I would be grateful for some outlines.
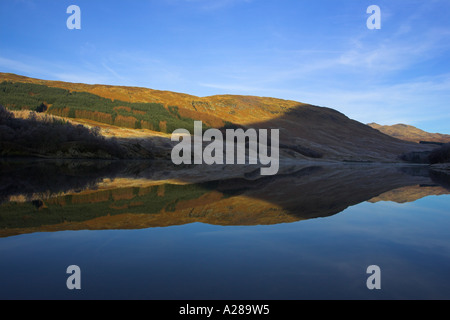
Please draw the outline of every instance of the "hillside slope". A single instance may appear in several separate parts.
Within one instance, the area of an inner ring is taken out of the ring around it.
[[[338,111],[328,108],[315,106],[294,101],[263,97],[228,95],[222,95],[206,97],[198,97],[187,94],[133,87],[82,84],[34,79],[12,74],[0,73],[0,82],[3,86],[3,99],[0,103],[12,109],[35,109],[43,105],[46,113],[78,119],[88,119],[111,125],[136,129],[144,128],[166,133],[172,132],[174,128],[183,128],[192,127],[194,120],[201,120],[208,127],[222,128],[231,127],[280,129],[280,144],[282,156],[303,159],[321,159],[345,161],[397,161],[400,155],[409,152],[417,152],[431,150],[431,146],[421,145],[396,139],[357,121],[350,119]],[[19,94],[7,96],[9,90],[17,90]]]
[[[387,125],[380,125],[376,123],[369,123],[368,125],[375,129],[379,130],[381,132],[396,138],[407,141],[415,142],[419,143],[421,141],[431,142],[448,143],[450,142],[450,135],[437,133],[430,133],[422,130],[413,126],[404,124],[398,124],[389,126]]]

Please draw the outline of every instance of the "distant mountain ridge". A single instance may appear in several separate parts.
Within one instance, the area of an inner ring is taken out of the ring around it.
[[[259,129],[266,128],[275,128],[280,130],[280,153],[282,157],[298,159],[317,159],[341,161],[366,161],[397,162],[403,153],[428,151],[433,147],[397,139],[352,119],[331,108],[315,106],[295,101],[264,97],[236,95],[221,95],[206,97],[198,97],[188,94],[134,87],[102,85],[93,85],[35,79],[13,74],[0,73],[0,83],[4,87],[0,93],[0,103],[10,109],[44,109],[46,113],[74,119],[87,119],[106,124],[138,130],[147,129],[170,134],[175,126],[192,126],[194,120],[200,120],[207,126],[221,129],[238,127]],[[16,94],[7,93],[12,90],[18,90]]]
[[[413,126],[404,124],[386,125],[380,125],[376,123],[369,123],[368,126],[378,130],[383,133],[402,140],[420,143],[422,141],[429,142],[450,143],[450,135],[446,134],[434,133],[430,133]]]

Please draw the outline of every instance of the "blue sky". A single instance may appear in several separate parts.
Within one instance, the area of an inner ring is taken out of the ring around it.
[[[376,122],[383,124],[407,123],[432,132],[450,133],[450,0],[412,0],[215,0],[131,0],[127,1],[103,0],[1,0],[0,5],[0,71],[51,80],[137,86],[188,93],[200,96],[219,94],[239,94],[277,97],[334,108],[363,123]],[[81,8],[81,30],[70,30],[66,27],[67,7],[73,4]],[[381,10],[381,30],[369,30],[366,25],[368,5],[378,5]]]

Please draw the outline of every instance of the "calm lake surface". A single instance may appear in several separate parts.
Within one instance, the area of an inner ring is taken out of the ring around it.
[[[277,177],[259,178],[254,176],[253,171],[228,172],[220,177],[190,168],[174,171],[159,165],[137,164],[123,166],[113,163],[19,162],[2,162],[0,172],[1,186],[0,223],[0,299],[329,299],[450,299],[450,194],[447,175],[416,166],[324,165],[287,166]],[[81,268],[81,290],[68,290],[66,268],[75,264]],[[366,284],[369,265],[379,265],[381,289],[369,290]],[[163,176],[183,182],[160,180]]]

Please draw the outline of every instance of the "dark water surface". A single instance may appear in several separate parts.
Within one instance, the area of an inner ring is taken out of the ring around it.
[[[293,165],[284,167],[276,177],[259,177],[251,170],[245,168],[228,170],[224,168],[210,172],[196,168],[171,168],[160,164],[88,162],[3,162],[0,171],[1,186],[0,193],[0,299],[333,299],[450,299],[450,194],[447,175],[429,171],[427,167],[388,165]],[[66,268],[75,264],[81,268],[81,290],[68,290]],[[366,284],[369,265],[378,265],[381,271],[381,289],[369,290]],[[173,180],[157,182],[165,177]]]

